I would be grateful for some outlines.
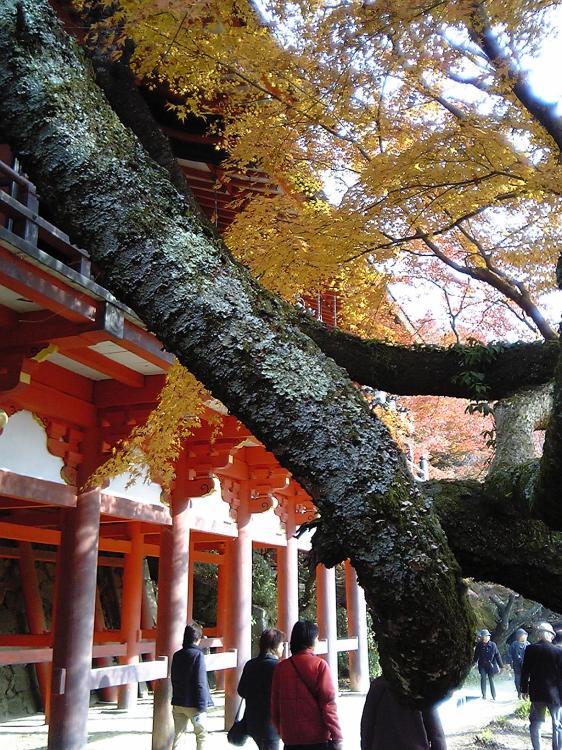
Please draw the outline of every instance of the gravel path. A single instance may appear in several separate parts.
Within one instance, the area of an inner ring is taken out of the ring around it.
[[[464,688],[439,708],[447,738],[448,750],[477,750],[484,747],[493,750],[529,750],[528,721],[509,718],[517,706],[511,679],[504,677],[499,680],[497,701],[482,701],[476,687]],[[152,699],[141,699],[136,709],[129,713],[120,712],[112,705],[98,704],[90,709],[89,734],[88,745],[97,750],[151,750]],[[43,714],[37,714],[0,724],[0,748],[8,750],[47,750],[47,728],[43,723]],[[365,696],[347,693],[338,698],[339,712],[345,739],[344,750],[359,750],[359,724]],[[222,694],[215,696],[216,707],[211,712],[209,721],[210,735],[209,750],[231,750],[222,727]],[[193,736],[189,736],[185,750],[193,750],[195,745]],[[545,732],[545,748],[550,745],[550,732]],[[248,743],[247,750],[251,750],[252,743]]]

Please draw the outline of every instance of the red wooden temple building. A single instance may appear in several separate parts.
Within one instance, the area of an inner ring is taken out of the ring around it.
[[[32,185],[20,172],[7,147],[0,147],[0,429],[0,557],[18,561],[26,623],[19,633],[0,633],[0,665],[34,664],[43,707],[49,720],[49,750],[71,750],[85,746],[90,692],[99,689],[115,693],[121,708],[131,707],[136,701],[139,683],[150,682],[154,690],[154,749],[170,748],[170,693],[167,678],[170,655],[180,646],[184,626],[193,614],[193,566],[202,562],[218,566],[216,626],[205,633],[207,667],[225,689],[225,723],[230,724],[237,702],[235,691],[242,666],[251,655],[252,549],[275,549],[277,572],[277,625],[288,634],[299,615],[297,554],[309,543],[294,536],[296,527],[316,514],[310,498],[247,429],[215,403],[207,407],[220,412],[224,427],[219,438],[211,442],[211,429],[205,422],[184,444],[168,505],[161,502],[158,486],[135,485],[125,490],[125,480],[82,494],[79,489],[120,438],[126,437],[132,427],[144,421],[154,407],[172,358],[132,312],[97,283],[87,254],[48,220]],[[203,209],[222,231],[234,217],[230,202],[241,195],[279,189],[264,175],[231,175],[227,184],[220,181],[220,154],[196,132],[169,128],[179,160]],[[335,570],[317,566],[317,615],[324,654],[336,679],[339,652],[348,652],[352,690],[366,690],[368,671],[365,601],[350,564],[345,565],[348,635],[337,639]],[[106,628],[97,584],[101,568],[122,568],[123,583],[119,628]],[[48,612],[38,584],[37,567],[42,561],[55,565],[52,610]],[[146,594],[146,559],[158,558],[157,612],[155,618]]]

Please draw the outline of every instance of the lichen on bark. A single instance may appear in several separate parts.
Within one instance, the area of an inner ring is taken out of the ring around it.
[[[343,371],[300,331],[295,314],[269,296],[208,232],[161,168],[149,159],[130,131],[124,129],[94,83],[80,53],[60,29],[46,0],[9,0],[0,6],[0,53],[5,62],[0,72],[0,126],[39,188],[55,217],[90,254],[100,269],[100,282],[137,312],[151,330],[268,447],[310,493],[323,516],[316,543],[322,560],[331,563],[348,555],[356,567],[372,610],[386,675],[410,701],[419,705],[439,699],[462,679],[469,661],[473,624],[460,573],[437,518],[408,473],[404,459],[385,428],[369,411]],[[287,377],[293,362],[297,362],[299,377]],[[19,27],[17,5],[25,21],[23,33]]]

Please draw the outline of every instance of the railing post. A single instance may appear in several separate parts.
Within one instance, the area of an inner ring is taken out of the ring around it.
[[[38,214],[39,206],[39,201],[36,194],[34,186],[30,185],[26,190],[22,201],[28,209],[32,211],[35,216]],[[38,240],[38,227],[36,223],[30,219],[26,219],[24,227],[24,239],[32,245],[37,246]]]

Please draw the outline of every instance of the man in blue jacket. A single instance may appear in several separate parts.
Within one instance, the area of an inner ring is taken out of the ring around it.
[[[508,661],[512,668],[514,673],[514,679],[518,697],[521,698],[521,672],[525,651],[528,645],[527,636],[528,636],[527,632],[522,628],[518,628],[515,633],[515,639],[510,645],[508,649]]]
[[[496,644],[491,640],[491,634],[489,630],[484,629],[480,631],[480,639],[476,646],[473,658],[473,663],[477,664],[480,675],[482,698],[486,699],[487,678],[490,685],[492,700],[496,700],[496,691],[494,681],[494,675],[498,673],[503,667],[503,663]]]
[[[175,735],[173,750],[179,750],[186,732],[190,720],[196,737],[197,750],[203,750],[207,733],[206,724],[207,708],[213,704],[208,684],[204,655],[198,645],[202,636],[202,628],[195,623],[186,626],[184,633],[183,647],[173,655],[171,671],[173,717],[174,721]]]

